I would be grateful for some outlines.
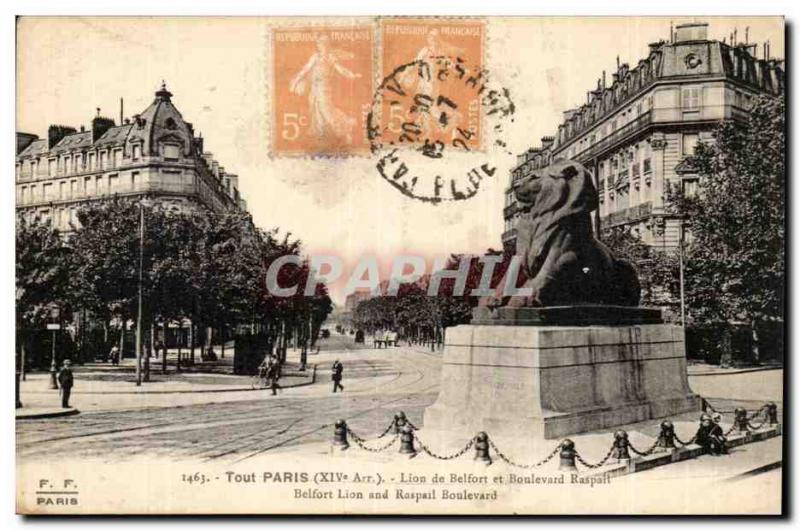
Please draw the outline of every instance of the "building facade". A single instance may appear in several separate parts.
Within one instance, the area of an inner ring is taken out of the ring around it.
[[[163,84],[151,105],[141,113],[117,124],[111,119],[98,115],[92,121],[90,131],[59,125],[50,125],[46,139],[27,133],[17,133],[16,180],[16,205],[18,213],[52,222],[53,226],[61,232],[71,232],[77,224],[76,212],[87,202],[115,197],[146,197],[174,210],[183,211],[202,205],[216,212],[247,208],[238,190],[238,176],[227,172],[203,147],[203,138],[195,135],[191,123],[186,122],[172,102],[172,95]]]
[[[678,185],[691,195],[699,178],[691,161],[697,142],[713,141],[712,132],[722,120],[746,120],[750,100],[758,94],[781,94],[784,88],[782,61],[770,58],[768,43],[763,45],[762,57],[758,58],[758,44],[736,43],[734,33],[729,43],[708,39],[706,23],[677,25],[669,40],[649,44],[649,55],[639,61],[635,67],[619,63],[608,86],[604,72],[595,89],[588,92],[586,104],[566,112],[554,138],[543,138],[542,147],[519,156],[518,164],[511,172],[511,182],[506,194],[504,245],[513,245],[516,237],[514,228],[519,215],[511,189],[514,182],[551,161],[569,159],[581,162],[593,173],[599,196],[600,206],[593,221],[603,229],[626,225],[647,244],[664,249],[676,248],[680,237],[680,223],[665,211],[665,199],[668,188]]]

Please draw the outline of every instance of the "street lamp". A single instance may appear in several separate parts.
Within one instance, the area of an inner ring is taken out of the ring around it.
[[[145,217],[144,212],[146,206],[150,206],[150,201],[143,197],[139,202],[140,215],[139,232],[139,251],[137,315],[135,352],[136,358],[136,385],[141,387],[142,379],[142,324],[143,302],[143,261],[144,249]],[[149,381],[149,357],[145,359],[144,382]]]
[[[57,332],[60,328],[59,321],[59,307],[54,303],[51,307],[50,314],[52,322],[47,324],[47,329],[52,331],[51,350],[51,358],[50,375],[49,388],[54,390],[58,389],[57,376],[56,344]]]

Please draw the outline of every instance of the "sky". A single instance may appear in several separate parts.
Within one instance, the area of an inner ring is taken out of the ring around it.
[[[750,42],[770,41],[772,56],[784,57],[784,28],[782,18],[686,18],[614,17],[488,18],[483,62],[495,81],[508,89],[517,109],[514,121],[505,126],[502,135],[508,149],[488,148],[479,156],[498,168],[494,178],[484,181],[478,194],[466,201],[434,205],[403,196],[380,177],[370,155],[333,158],[271,158],[269,150],[273,111],[269,33],[274,26],[371,21],[367,18],[322,20],[246,18],[23,18],[19,19],[17,30],[17,131],[33,133],[45,138],[50,124],[88,127],[97,107],[117,121],[122,97],[127,118],[147,108],[163,79],[173,94],[173,103],[204,138],[206,147],[228,172],[239,174],[240,189],[258,227],[277,227],[303,240],[306,254],[334,254],[343,258],[345,278],[360,256],[377,256],[382,264],[398,254],[418,254],[430,259],[456,253],[483,253],[487,248],[501,248],[503,194],[516,159],[511,153],[520,153],[539,144],[540,137],[554,134],[564,111],[582,103],[605,69],[609,79],[618,58],[633,65],[647,54],[647,43],[669,38],[670,23],[709,21],[709,37],[721,40],[737,27],[740,42],[748,26]],[[343,301],[339,287],[331,292],[337,304]],[[453,171],[461,171],[461,160],[452,161]]]

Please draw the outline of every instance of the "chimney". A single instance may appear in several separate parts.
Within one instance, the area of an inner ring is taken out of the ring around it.
[[[77,132],[75,128],[66,126],[58,125],[50,125],[48,129],[48,149],[52,149],[58,142],[66,136]]]
[[[92,121],[92,141],[95,142],[109,129],[115,126],[115,123],[112,119],[103,117],[98,115]]]
[[[675,27],[675,37],[674,42],[676,43],[702,41],[707,41],[707,35],[708,23],[688,23],[686,24],[682,24]]]
[[[119,120],[120,124],[125,123],[124,118],[124,105],[123,98],[120,98],[120,118]]]

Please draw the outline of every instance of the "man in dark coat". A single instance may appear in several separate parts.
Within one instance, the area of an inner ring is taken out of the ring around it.
[[[342,392],[344,389],[343,385],[341,385],[343,366],[341,362],[337,359],[333,364],[332,369],[333,393],[336,393],[338,387]]]
[[[63,367],[58,373],[57,378],[61,394],[62,408],[69,408],[69,399],[74,382],[74,378],[71,369],[71,360],[64,360]]]
[[[701,424],[695,436],[695,442],[703,448],[705,453],[715,455],[727,454],[726,439],[722,429],[718,423],[714,421],[708,414],[703,414],[700,419]]]

